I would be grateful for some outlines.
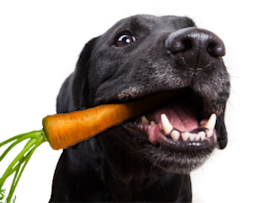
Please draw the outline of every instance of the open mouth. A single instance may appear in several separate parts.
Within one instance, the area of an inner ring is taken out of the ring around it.
[[[147,135],[150,142],[154,145],[160,146],[176,151],[198,151],[214,147],[217,141],[215,129],[216,120],[217,116],[214,112],[210,112],[206,117],[204,112],[202,98],[191,91],[189,91],[178,98],[163,105],[149,112],[138,118],[131,121],[126,121],[124,124],[128,127],[141,132]]]

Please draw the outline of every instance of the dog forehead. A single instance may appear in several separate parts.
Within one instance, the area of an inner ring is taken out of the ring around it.
[[[144,15],[136,15],[134,16],[128,17],[120,20],[108,30],[105,34],[108,33],[113,33],[114,31],[118,31],[122,29],[127,29],[133,31],[147,30],[160,29],[161,27],[165,29],[180,29],[186,27],[191,27],[195,26],[195,24],[192,19],[191,19],[187,17],[175,16],[169,15],[171,16],[164,16]]]
[[[162,24],[170,26],[179,27],[179,28],[189,26],[194,26],[195,23],[191,19],[187,17],[170,15],[164,16],[144,15],[136,15],[127,18],[121,19],[123,20],[118,21],[118,23],[124,25],[124,26],[128,25],[138,27],[136,26],[147,27],[151,27],[157,25]]]

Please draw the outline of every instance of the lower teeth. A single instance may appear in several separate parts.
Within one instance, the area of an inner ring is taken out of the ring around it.
[[[173,130],[171,133],[171,138],[175,141],[179,140],[180,136],[180,132],[176,130]]]
[[[182,132],[182,133],[176,130],[173,130],[170,135],[171,139],[175,141],[181,140],[184,141],[190,140],[191,141],[197,141],[206,139],[206,137],[211,137],[213,135],[213,131],[209,133],[210,129],[207,133],[203,131],[201,131],[195,134],[195,133],[186,132]],[[211,135],[209,134],[212,133]],[[211,136],[208,136],[209,135]]]

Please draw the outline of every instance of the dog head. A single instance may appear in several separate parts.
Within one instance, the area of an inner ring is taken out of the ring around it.
[[[127,121],[121,125],[113,128],[97,136],[103,142],[117,140],[130,147],[130,149],[141,153],[156,166],[164,170],[182,173],[187,173],[201,165],[216,147],[223,149],[227,143],[227,133],[224,121],[225,110],[230,90],[229,75],[221,57],[225,55],[225,48],[221,39],[212,32],[197,28],[194,22],[186,17],[167,16],[159,17],[147,15],[137,15],[119,21],[104,34],[88,42],[82,51],[75,70],[64,83],[58,97],[57,107],[58,113],[69,112],[102,104],[127,102],[140,99],[145,96],[161,92],[182,89],[182,94],[176,99],[164,105],[145,113],[145,117]],[[161,114],[166,115],[171,125],[168,130],[163,129]],[[211,115],[210,121],[206,124]]]

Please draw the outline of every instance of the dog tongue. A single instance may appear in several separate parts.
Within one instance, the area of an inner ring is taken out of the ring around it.
[[[155,122],[160,123],[161,123],[161,114],[166,114],[170,122],[174,127],[182,132],[188,132],[195,129],[199,127],[199,125],[198,120],[197,120],[195,111],[192,109],[190,104],[186,101],[181,100],[177,100],[177,101],[172,102],[165,105],[150,113],[147,117],[147,118],[152,119],[154,119]]]
[[[149,125],[147,132],[149,136],[149,140],[153,143],[155,143],[157,138],[157,134],[161,134],[160,129],[164,129],[163,128],[161,124],[161,114],[165,114],[169,120],[172,126],[182,132],[189,132],[199,127],[199,123],[194,110],[188,102],[189,101],[182,100],[178,100],[173,102],[172,102],[165,105],[157,109],[146,115],[147,119],[152,120],[153,120],[158,124],[156,125]]]

